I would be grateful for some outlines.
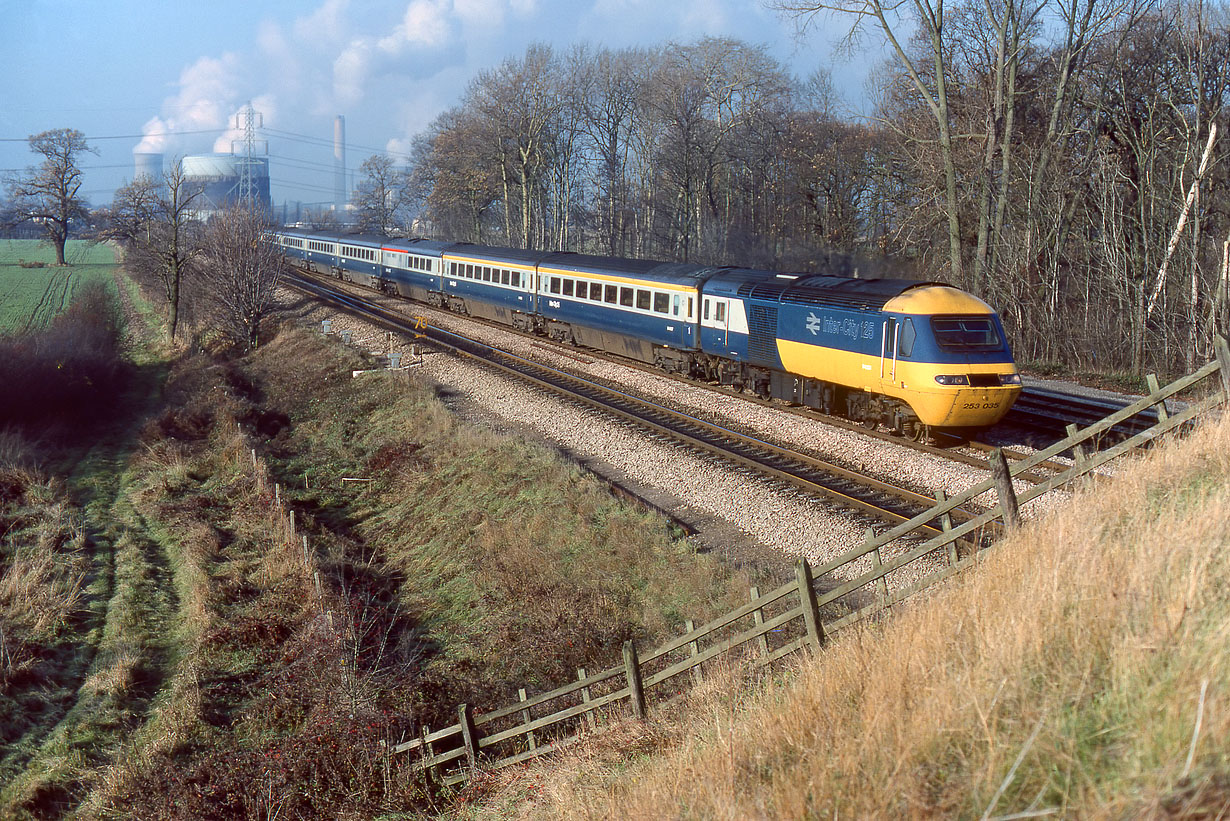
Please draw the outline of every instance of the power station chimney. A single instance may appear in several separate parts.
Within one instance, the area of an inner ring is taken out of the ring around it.
[[[335,210],[339,217],[343,213],[348,200],[346,184],[345,137],[344,117],[338,114],[335,119],[334,132],[335,198]]]

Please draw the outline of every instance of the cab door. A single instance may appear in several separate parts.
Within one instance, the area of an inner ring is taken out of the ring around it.
[[[905,363],[911,357],[916,334],[913,317],[889,317],[882,320],[882,333],[879,368],[881,384],[882,388],[892,387],[905,388]]]

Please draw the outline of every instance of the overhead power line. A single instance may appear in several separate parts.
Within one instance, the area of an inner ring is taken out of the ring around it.
[[[146,134],[137,134],[90,136],[84,138],[87,142],[92,141],[127,139],[139,139],[147,137],[164,137],[207,134],[218,134],[221,129],[206,129],[203,130],[158,132]],[[0,142],[29,142],[29,136],[19,138],[0,138]]]
[[[328,139],[265,127],[262,131],[289,139],[323,147],[333,148],[334,142]],[[397,152],[379,148],[354,144],[349,142],[345,143],[347,149],[353,148],[358,150],[410,159],[412,154],[404,152]]]

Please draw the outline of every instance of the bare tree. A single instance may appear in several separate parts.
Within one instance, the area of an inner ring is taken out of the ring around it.
[[[112,225],[109,234],[120,241],[126,251],[126,262],[132,267],[150,269],[162,288],[168,311],[169,334],[173,340],[176,336],[180,318],[181,290],[184,278],[202,252],[202,231],[193,209],[202,192],[201,187],[190,185],[178,163],[174,163],[161,181],[141,177],[117,191],[111,213]]]
[[[397,229],[404,227],[410,200],[406,172],[395,167],[394,160],[385,155],[373,155],[363,162],[359,170],[360,177],[353,198],[357,211],[360,230],[388,237]]]
[[[481,73],[469,88],[467,107],[480,113],[489,127],[492,140],[500,161],[505,212],[505,232],[510,244],[520,247],[536,247],[541,243],[534,231],[533,208],[547,168],[546,147],[551,138],[562,103],[557,86],[560,63],[548,45],[536,44],[530,46],[522,60],[509,59],[495,69]],[[519,220],[514,225],[512,210],[515,206]],[[512,188],[518,189],[518,200],[512,200]]]
[[[215,302],[217,319],[224,330],[249,350],[258,346],[260,323],[271,311],[284,268],[280,253],[272,243],[265,241],[265,235],[270,226],[259,212],[239,207],[233,207],[214,215],[206,226],[203,265],[203,273]]]
[[[912,5],[919,40],[927,45],[922,57],[915,56],[899,36],[897,12],[903,3],[886,0],[774,0],[772,5],[780,11],[806,22],[822,11],[833,11],[852,16],[854,20],[850,34],[851,39],[858,35],[863,25],[875,27],[888,43],[915,91],[924,102],[936,125],[936,145],[944,176],[950,270],[955,282],[963,282],[963,270],[957,172],[948,85],[950,76],[949,65],[950,53],[945,47],[945,0],[916,0]]]
[[[13,203],[12,213],[15,223],[32,222],[40,225],[48,241],[56,251],[57,264],[66,265],[64,249],[73,223],[85,218],[87,211],[80,194],[82,176],[77,164],[78,154],[91,151],[83,133],[73,129],[56,129],[29,136],[30,150],[44,157],[41,163],[6,181]]]

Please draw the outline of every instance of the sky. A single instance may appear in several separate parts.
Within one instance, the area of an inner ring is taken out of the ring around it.
[[[348,168],[352,174],[366,157],[384,150],[400,161],[413,140],[437,115],[458,103],[471,78],[542,41],[563,52],[578,42],[606,48],[693,42],[705,36],[731,37],[765,46],[789,71],[801,78],[826,67],[851,112],[866,111],[865,86],[871,56],[836,55],[832,46],[845,33],[842,20],[820,20],[800,39],[794,23],[754,0],[305,0],[0,0],[0,176],[36,163],[26,140],[29,135],[56,128],[76,128],[98,153],[82,156],[85,198],[94,206],[108,205],[116,188],[133,178],[133,150],[163,151],[165,159],[236,148],[235,114],[250,100],[266,127],[257,150],[268,152],[273,202],[321,203],[333,199],[333,118],[345,116]]]

